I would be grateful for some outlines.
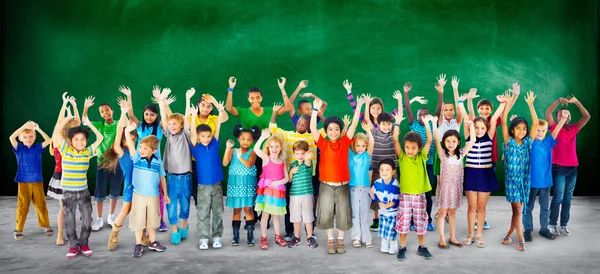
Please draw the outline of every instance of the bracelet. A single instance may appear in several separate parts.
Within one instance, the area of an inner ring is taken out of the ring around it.
[[[312,108],[313,111],[315,111],[319,112],[319,109],[315,108]]]
[[[401,127],[400,126],[400,124],[396,123],[394,123],[393,126]]]
[[[465,101],[463,100],[458,100],[457,103],[463,103]]]
[[[233,88],[229,88],[227,89],[229,92],[233,92]]]

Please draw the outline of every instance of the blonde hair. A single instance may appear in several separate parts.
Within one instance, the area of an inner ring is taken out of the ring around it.
[[[153,135],[150,135],[144,138],[140,141],[140,145],[143,144],[147,146],[151,149],[154,150],[158,149],[159,144],[160,142],[157,137]]]
[[[352,142],[351,147],[354,152],[356,152],[356,150],[355,148],[358,143],[358,141],[364,141],[368,146],[368,140],[367,136],[363,133],[357,133],[354,137],[353,141]]]
[[[548,126],[548,122],[546,120],[540,119],[539,120],[538,125],[544,127],[544,126]]]
[[[178,113],[174,113],[170,115],[169,114],[167,121],[174,120],[176,120],[178,122],[183,126],[184,126],[184,116],[182,114]]]
[[[70,128],[76,127],[80,125],[80,124],[81,123],[76,120],[70,120],[63,128],[61,131],[61,135],[62,135],[64,139],[68,139],[68,132]]]
[[[36,135],[35,130],[26,128],[27,129],[23,129],[20,133],[20,135],[23,134],[33,134],[34,136]]]
[[[263,151],[269,156],[270,156],[270,154],[269,147],[271,142],[278,142],[280,145],[281,149],[280,149],[278,157],[282,157],[283,152],[284,148],[284,143],[282,139],[280,137],[276,136],[270,136],[266,141]]]

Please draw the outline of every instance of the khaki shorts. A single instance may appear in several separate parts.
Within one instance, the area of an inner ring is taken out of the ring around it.
[[[158,228],[160,225],[160,214],[159,207],[160,201],[159,196],[144,196],[134,193],[133,195],[131,208],[130,215],[129,228],[133,230],[152,229]]]
[[[350,230],[352,226],[352,212],[350,200],[350,193],[348,184],[346,183],[339,185],[331,185],[322,182],[320,186],[320,190],[318,202],[318,210],[317,227],[322,230],[330,229],[334,228],[334,222],[337,229],[344,231]]]
[[[310,223],[314,221],[313,207],[314,201],[314,196],[310,194],[295,196],[290,196],[290,202],[289,206],[290,210],[290,223]]]

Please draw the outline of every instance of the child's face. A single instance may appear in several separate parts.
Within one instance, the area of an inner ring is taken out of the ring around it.
[[[364,153],[367,149],[367,145],[365,141],[363,140],[359,140],[355,142],[354,150],[356,154],[360,154]]]
[[[31,131],[29,132],[21,132],[19,136],[19,138],[24,145],[28,147],[30,147],[34,144],[36,137],[36,136],[35,132]]]
[[[526,124],[524,123],[520,123],[514,127],[513,130],[513,135],[516,140],[523,140],[526,136],[528,132],[528,129]]]
[[[294,151],[295,158],[300,162],[300,161],[304,161],[305,157],[305,155],[307,151],[301,150],[298,150]]]
[[[380,164],[379,168],[380,176],[385,180],[383,181],[389,182],[391,179],[393,175],[394,171],[390,165],[388,164]]]
[[[420,109],[417,113],[417,120],[419,124],[424,125],[423,120],[422,120],[424,116],[429,115],[429,110],[425,109]]]
[[[546,124],[544,125],[538,125],[537,129],[536,138],[538,140],[543,140],[545,137],[547,133],[548,129],[548,125]]]
[[[379,113],[380,115],[382,111],[382,106],[379,104],[372,104],[369,109],[370,113],[374,118],[378,117]]]
[[[450,104],[444,104],[443,107],[443,115],[446,120],[451,120],[454,116],[455,112],[454,107],[454,105]]]
[[[200,116],[205,117],[206,117],[210,114],[213,109],[213,105],[212,104],[205,101],[202,101],[198,103],[199,113],[200,111]]]
[[[146,109],[144,112],[144,120],[147,124],[151,124],[155,122],[158,116],[158,115],[150,110]]]
[[[167,127],[169,131],[172,135],[174,135],[178,133],[183,129],[183,125],[181,124],[179,120],[175,119],[169,119],[167,123]]]
[[[455,136],[450,136],[446,138],[444,142],[444,145],[448,151],[455,151],[458,147],[460,143],[457,137]]]
[[[240,147],[244,149],[249,149],[253,142],[254,141],[252,135],[248,132],[242,132],[238,138],[238,142],[240,143]]]
[[[104,120],[111,120],[113,117],[113,111],[109,106],[105,105],[99,107],[99,111],[101,116]]]
[[[387,121],[382,121],[379,125],[379,130],[382,132],[387,134],[388,133],[392,130],[393,124],[391,122]]]
[[[281,151],[281,145],[279,142],[273,141],[271,142],[270,142],[268,147],[270,155],[273,156],[278,156]]]
[[[475,132],[476,136],[479,137],[483,137],[487,132],[487,128],[484,122],[480,121],[478,121],[474,124]]]
[[[311,107],[312,109],[312,106],[310,102],[306,102],[308,103],[302,103],[304,104],[300,105],[299,110],[298,108],[299,115],[309,114],[309,116],[312,112]]]
[[[209,146],[208,145],[212,139],[212,132],[210,131],[201,131],[197,136],[197,141],[203,145],[205,146]]]
[[[566,112],[566,113],[568,117],[565,122],[565,125],[569,123],[571,119],[571,115],[569,111],[567,109],[563,109],[556,112],[556,118],[557,124],[559,120],[560,121],[561,118],[563,113]]]
[[[300,118],[297,123],[296,125],[296,129],[298,133],[302,134],[308,131],[310,121],[306,120],[307,119]]]
[[[248,96],[248,100],[251,105],[252,108],[260,108],[261,103],[262,101],[262,97],[260,93],[258,92],[250,92]]]
[[[78,133],[73,136],[71,140],[71,144],[76,150],[81,151],[85,149],[87,144],[87,139],[83,133]]]
[[[487,118],[488,117],[489,117],[492,111],[492,109],[490,105],[484,104],[485,105],[480,105],[477,110],[479,115]]]
[[[330,123],[327,128],[327,136],[329,137],[330,141],[335,141],[339,139],[340,137],[341,131],[340,126],[336,123]]]
[[[151,148],[147,145],[143,143],[139,145],[139,153],[142,158],[149,158],[154,154],[156,153],[156,149],[153,149]]]
[[[413,157],[417,155],[419,151],[419,146],[417,142],[409,141],[405,141],[404,144],[404,153],[409,157]]]

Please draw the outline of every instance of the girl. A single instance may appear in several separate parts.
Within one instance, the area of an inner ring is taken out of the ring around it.
[[[455,238],[456,221],[455,212],[462,204],[463,181],[464,177],[463,162],[463,158],[471,149],[476,141],[475,130],[472,122],[468,121],[466,123],[470,130],[469,142],[460,150],[460,136],[458,131],[453,129],[447,130],[443,135],[441,141],[438,134],[433,134],[440,161],[440,180],[436,195],[436,205],[439,209],[438,210],[439,217],[437,221],[440,237],[438,247],[444,249],[448,248],[444,235],[444,220],[448,215],[448,220],[450,227],[450,236],[449,243],[462,248],[462,244]],[[437,123],[433,123],[433,132],[438,132]]]
[[[369,230],[369,212],[371,204],[371,198],[369,197],[370,179],[368,176],[371,159],[374,147],[374,138],[367,123],[362,123],[361,126],[368,136],[362,133],[356,134],[352,143],[352,148],[349,152],[348,157],[349,160],[348,165],[350,169],[350,179],[349,183],[350,189],[350,198],[352,210],[352,243],[353,247],[360,247],[362,241],[367,248],[373,248],[372,236]]]
[[[261,136],[256,143],[254,150],[257,156],[261,158],[263,163],[261,176],[258,185],[255,211],[262,211],[261,226],[261,239],[260,248],[266,250],[268,246],[266,233],[268,220],[271,213],[274,217],[275,241],[279,246],[285,247],[287,244],[279,232],[280,226],[280,215],[286,214],[286,190],[285,185],[289,180],[287,165],[282,159],[283,145],[281,138],[274,136],[270,136],[270,129],[263,129]],[[267,141],[263,152],[260,148],[265,140]]]
[[[62,189],[60,186],[62,174],[62,166],[61,164],[62,158],[59,150],[51,142],[49,151],[50,155],[54,156],[55,160],[55,168],[54,173],[49,183],[47,195],[55,199],[59,200],[59,210],[57,218],[58,228],[58,233],[56,241],[56,245],[60,246],[64,244],[63,235],[63,230],[64,214],[62,206]],[[67,97],[67,91],[62,96],[63,100],[63,104],[59,113],[59,116],[55,128],[65,117],[65,109],[67,113],[67,116],[71,116],[70,110],[67,106],[67,102],[72,104],[75,115],[74,120],[69,120],[60,133],[68,143],[71,141],[67,138],[69,129],[80,125],[81,121],[74,97]]]
[[[512,235],[516,229],[519,240],[516,247],[518,251],[525,251],[525,242],[522,227],[522,219],[523,205],[528,202],[530,187],[530,154],[533,140],[536,134],[539,121],[533,105],[535,98],[534,93],[530,91],[525,98],[529,108],[532,118],[532,124],[530,130],[527,122],[524,118],[518,117],[512,120],[509,128],[507,125],[507,116],[514,103],[514,101],[504,110],[502,120],[502,130],[504,142],[504,151],[506,194],[506,200],[511,203],[512,211],[511,225],[507,234],[501,243],[507,245],[511,245]],[[505,97],[506,101],[510,99],[510,95],[506,92]]]
[[[233,136],[239,140],[240,148],[232,149],[235,143],[233,140],[228,140],[222,163],[224,167],[230,164],[227,188],[227,197],[226,206],[233,208],[233,214],[232,223],[233,233],[232,246],[239,246],[239,232],[241,224],[241,211],[244,210],[246,223],[244,227],[247,231],[247,242],[248,246],[254,246],[255,242],[253,233],[255,224],[253,209],[255,202],[257,186],[255,161],[256,159],[256,153],[250,148],[253,143],[260,135],[260,129],[256,126],[251,129],[245,129],[241,125],[237,125],[233,131]]]
[[[490,192],[497,189],[498,185],[492,162],[491,152],[492,148],[492,140],[496,131],[496,121],[505,107],[506,101],[504,97],[500,95],[496,97],[500,103],[490,122],[484,117],[478,117],[473,120],[476,140],[471,150],[466,154],[465,177],[465,188],[468,204],[468,212],[467,216],[468,222],[468,236],[462,243],[466,245],[471,245],[475,239],[476,246],[482,248],[486,245],[482,238],[483,226],[477,226],[477,235],[474,234],[475,219],[476,215],[479,224],[485,223],[486,207]],[[465,123],[464,132],[466,140],[469,143],[470,130]],[[458,100],[459,106],[464,100]],[[461,107],[461,111],[464,111],[464,107]]]

